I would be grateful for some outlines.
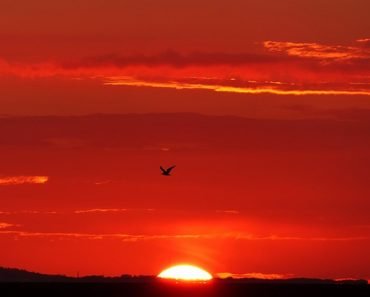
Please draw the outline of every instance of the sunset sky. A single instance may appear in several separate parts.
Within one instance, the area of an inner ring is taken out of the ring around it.
[[[32,0],[2,0],[0,14],[0,266],[13,267],[46,273],[81,275],[157,274],[165,268],[179,262],[198,265],[215,274],[276,278],[295,277],[344,278],[370,278],[370,2],[366,0],[156,0]],[[159,166],[169,166],[177,164],[172,177],[161,176]]]

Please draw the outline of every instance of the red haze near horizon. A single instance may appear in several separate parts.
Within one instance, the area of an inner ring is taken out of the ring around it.
[[[283,277],[296,276],[331,278],[370,278],[370,219],[369,184],[370,153],[370,39],[369,2],[364,0],[312,1],[188,1],[150,0],[132,1],[11,1],[5,0],[0,11],[0,256],[0,266],[16,267],[48,273],[77,274],[156,274],[166,267],[181,262],[199,265],[213,273]],[[159,165],[168,166],[177,164],[172,177],[161,177]]]

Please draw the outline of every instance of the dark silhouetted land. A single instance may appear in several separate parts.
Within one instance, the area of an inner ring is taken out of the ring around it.
[[[341,296],[356,297],[370,297],[370,287],[366,280],[354,280],[342,281],[311,279],[264,280],[258,279],[215,279],[208,283],[178,283],[160,280],[153,276],[137,276],[123,275],[119,277],[90,276],[79,278],[68,277],[60,275],[47,275],[29,272],[23,270],[0,268],[0,297],[17,296],[61,297],[68,296],[99,296],[110,297],[137,296],[154,297],[165,296],[195,297],[199,296],[212,297],[224,296],[229,297],[236,296],[259,297],[279,296],[284,297],[321,297]]]

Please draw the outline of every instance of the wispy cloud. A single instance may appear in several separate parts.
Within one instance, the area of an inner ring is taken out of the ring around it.
[[[358,39],[357,42],[361,44],[363,46],[370,46],[370,38],[361,38],[363,39]]]
[[[39,232],[17,231],[12,231],[7,230],[3,231],[0,231],[0,235],[12,235],[22,237],[33,237],[46,238],[63,239],[72,238],[93,240],[112,239],[117,239],[123,241],[131,242],[145,240],[155,240],[178,239],[207,239],[216,238],[216,235],[204,234],[178,234],[164,235],[134,234],[115,233],[113,234],[100,234],[84,233],[62,232]]]
[[[355,88],[344,85],[339,85],[335,88],[323,88],[323,85],[312,86],[304,88],[293,85],[288,88],[281,87],[282,83],[281,82],[280,86],[267,84],[258,84],[249,82],[245,83],[245,86],[233,86],[210,84],[203,81],[195,82],[194,79],[190,82],[177,81],[175,80],[165,82],[161,81],[140,80],[132,78],[111,77],[104,82],[105,85],[120,86],[150,87],[155,88],[165,88],[181,90],[206,90],[218,92],[248,94],[263,94],[286,95],[300,96],[313,95],[355,95],[370,96],[370,89],[362,88]]]
[[[327,45],[316,43],[301,43],[291,42],[269,41],[265,41],[264,44],[265,48],[272,52],[279,53],[283,53],[291,56],[307,58],[312,58],[324,60],[339,60],[362,59],[366,59],[370,58],[370,50],[361,46],[354,46],[332,45]],[[362,39],[357,41],[360,43],[366,43],[368,39]]]
[[[6,176],[4,177],[0,177],[0,186],[18,185],[27,184],[44,184],[49,181],[49,177],[47,176]]]
[[[18,225],[4,222],[0,222],[0,229],[5,229],[13,227],[16,227],[20,225]]]
[[[92,240],[115,239],[123,241],[131,242],[147,240],[164,240],[187,239],[206,239],[210,240],[215,239],[230,239],[239,240],[262,241],[357,241],[370,240],[370,237],[305,237],[283,236],[274,235],[264,236],[260,236],[251,234],[235,233],[211,233],[189,234],[136,234],[114,233],[84,233],[62,232],[37,232],[23,231],[1,230],[0,235],[10,235],[20,237],[54,238],[55,239],[66,239],[71,238]]]
[[[60,211],[52,210],[48,211],[40,210],[27,210],[5,211],[0,211],[0,215],[16,215],[20,214],[33,215],[67,215],[74,214],[78,215],[83,214],[91,214],[96,213],[105,214],[114,213],[137,212],[151,212],[156,211],[156,209],[150,208],[94,208],[92,209],[82,209],[78,210]]]
[[[236,215],[240,214],[240,211],[236,210],[216,210],[216,213],[221,213],[225,214]]]
[[[50,211],[32,210],[21,210],[17,211],[0,211],[0,215],[11,215],[26,214],[35,215],[44,214],[42,215],[49,214],[58,214],[61,212],[54,211]]]
[[[285,279],[293,277],[295,275],[289,274],[276,274],[256,273],[257,272],[248,273],[238,274],[226,272],[221,272],[223,273],[217,273],[216,276],[223,279],[230,278],[239,279],[248,278],[263,279],[270,280],[281,279]]]
[[[150,208],[136,208],[138,209],[132,208],[95,208],[93,209],[74,210],[73,213],[76,214],[80,214],[99,213],[111,213],[130,212],[151,212],[156,211],[156,209]]]
[[[78,210],[72,211],[76,214],[96,213],[102,213],[119,212],[127,212],[128,210],[129,209],[121,208],[112,208],[108,209],[102,208],[98,208],[94,209]]]
[[[160,212],[164,210],[152,208],[92,208],[90,209],[81,209],[65,211],[47,210],[49,211],[41,210],[27,210],[5,211],[0,211],[0,215],[15,215],[19,214],[38,215],[68,215],[73,214],[77,215],[84,214],[105,214],[116,213],[139,212]],[[224,210],[204,210],[203,213],[211,213],[215,212],[219,214],[225,214],[236,215],[241,213],[237,210],[227,210],[229,209]]]

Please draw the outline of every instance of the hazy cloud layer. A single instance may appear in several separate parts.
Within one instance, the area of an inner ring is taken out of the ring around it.
[[[317,119],[293,120],[267,120],[250,119],[238,117],[217,117],[186,113],[163,114],[99,115],[77,117],[12,117],[0,118],[0,132],[3,136],[0,145],[5,148],[18,146],[53,149],[74,150],[85,148],[110,148],[145,151],[166,152],[245,149],[252,150],[259,148],[270,150],[300,150],[305,151],[313,149],[325,150],[332,149],[368,149],[370,145],[368,134],[370,129],[370,111],[366,109],[340,110],[322,110],[312,109],[299,105],[284,107],[298,112],[320,117]],[[5,176],[0,179],[0,185],[6,185],[30,183],[45,183],[49,180],[47,176]],[[106,186],[110,183],[98,183],[99,186]],[[131,133],[134,126],[136,133]]]
[[[108,85],[181,89],[196,89],[221,92],[256,94],[266,93],[280,95],[370,95],[370,51],[367,45],[369,40],[364,38],[351,45],[329,45],[317,43],[306,43],[271,41],[265,41],[257,53],[197,52],[184,53],[176,51],[170,51],[149,55],[143,55],[108,54],[83,58],[72,58],[68,61],[46,61],[42,63],[11,62],[6,60],[0,60],[0,74],[4,76],[17,76],[26,78],[65,77],[71,79],[94,79]]]
[[[0,235],[9,235],[23,237],[53,238],[62,240],[68,238],[93,240],[116,239],[123,241],[132,242],[145,240],[149,240],[194,239],[204,239],[208,240],[217,239],[228,239],[254,241],[330,241],[365,241],[370,240],[370,236],[346,237],[301,237],[293,236],[273,235],[263,236],[245,233],[214,233],[206,234],[208,233],[194,234],[145,234],[105,233],[82,233],[60,232],[40,232],[20,231],[0,230]],[[2,227],[3,229],[14,226],[14,225]]]

